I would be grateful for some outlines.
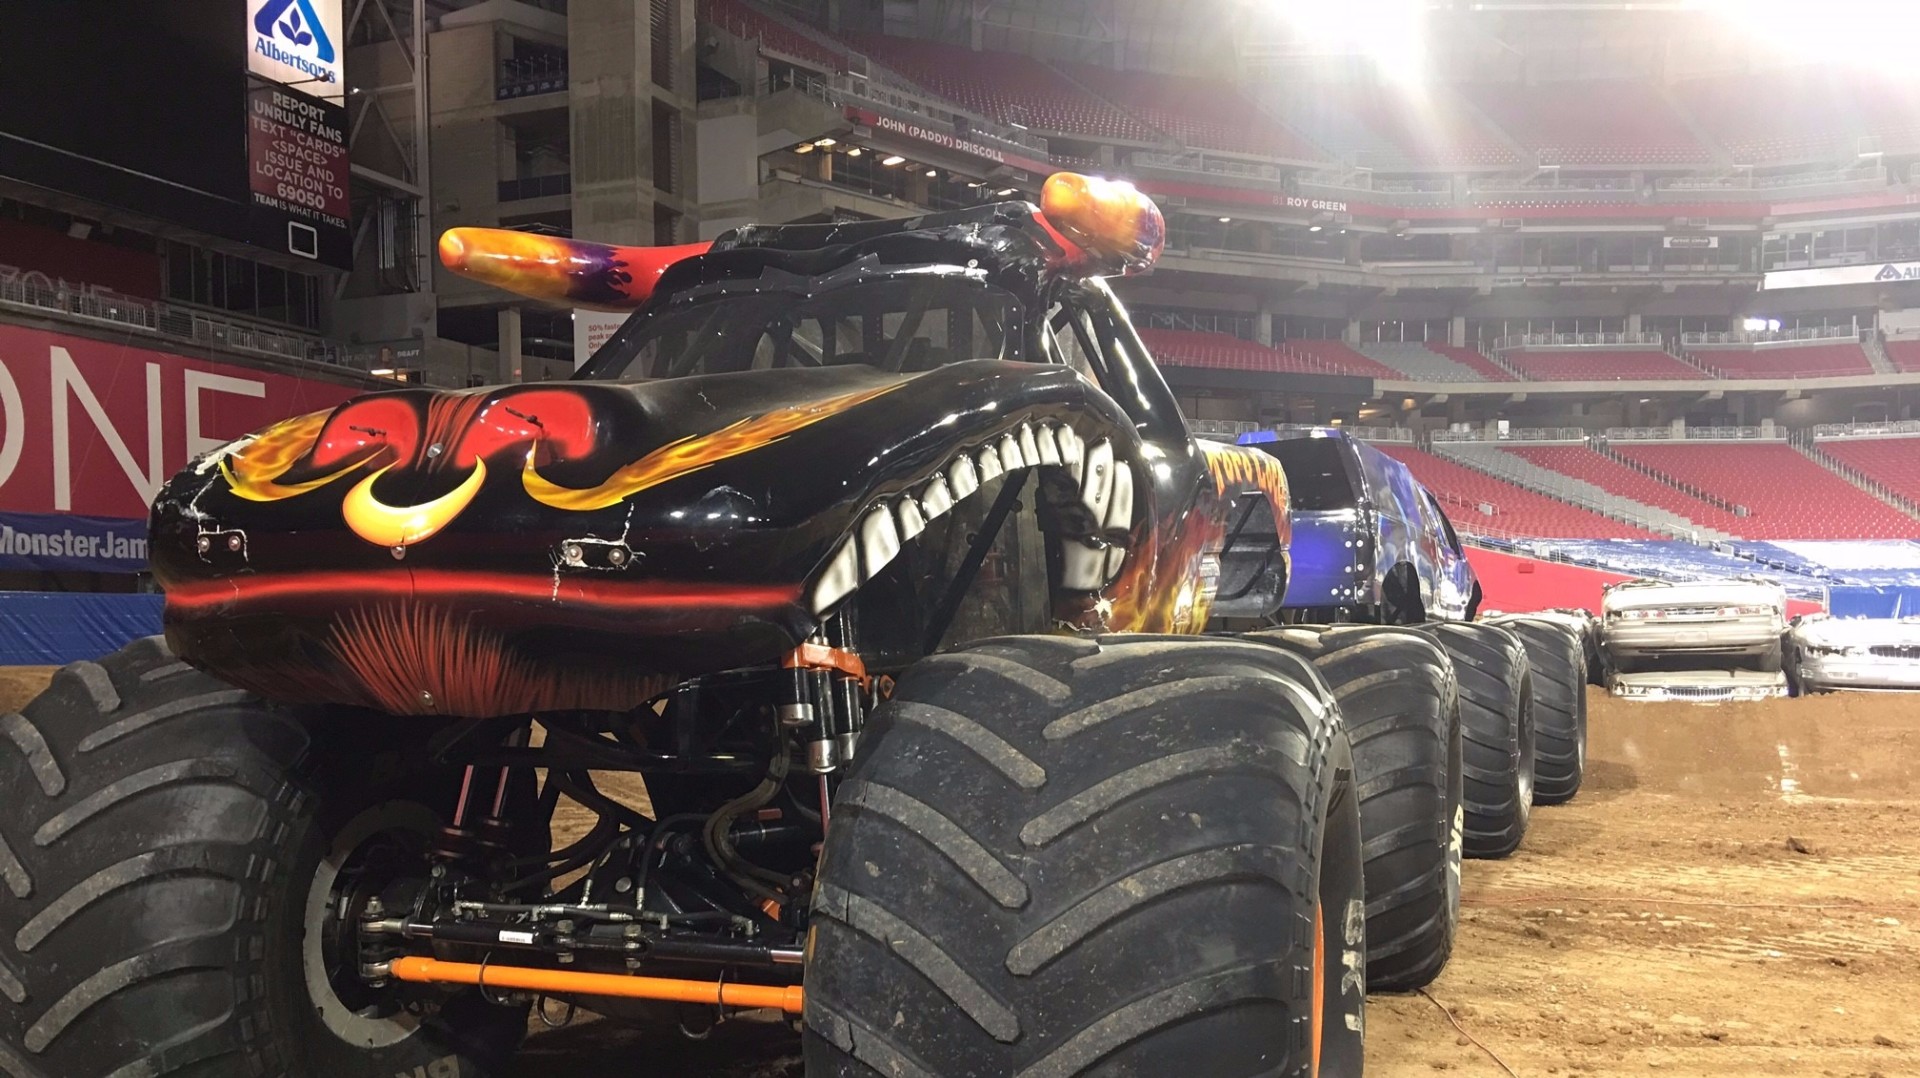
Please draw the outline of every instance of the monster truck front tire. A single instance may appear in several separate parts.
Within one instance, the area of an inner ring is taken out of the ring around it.
[[[1468,858],[1499,859],[1513,852],[1521,843],[1529,821],[1534,789],[1535,743],[1531,673],[1523,645],[1512,633],[1489,623],[1435,622],[1422,627],[1451,655],[1458,681],[1463,738],[1464,853]]]
[[[1269,645],[1225,639],[1005,637],[933,657],[908,669],[862,742],[870,749],[841,788],[822,858],[806,975],[806,1059],[809,1078],[954,1075],[1195,1074],[1216,1078],[1317,1073],[1330,1077],[1360,1074],[1365,951],[1358,809],[1347,737],[1324,683],[1306,662]]]
[[[1579,633],[1553,621],[1521,617],[1500,618],[1496,623],[1516,636],[1526,649],[1533,693],[1536,753],[1533,804],[1538,805],[1562,804],[1575,798],[1583,779],[1587,742],[1587,716],[1585,650]]]
[[[161,638],[152,636],[100,661],[70,664],[24,712],[0,717],[0,999],[0,1073],[13,1078],[296,1078],[477,1078],[494,1073],[524,1034],[526,1009],[486,1005],[474,992],[454,995],[425,1020],[342,1002],[314,962],[357,962],[357,954],[328,953],[315,931],[335,928],[316,882],[380,870],[345,860],[366,840],[401,845],[428,839],[458,787],[459,773],[425,766],[421,727],[357,714],[302,711],[271,705],[175,661]]]
[[[1455,679],[1447,654],[1427,635],[1408,628],[1365,626],[1289,627],[1248,634],[1250,638],[1285,648],[1311,660],[1332,688],[1348,730],[1353,752],[1360,809],[1367,905],[1368,989],[1409,992],[1437,978],[1450,956],[1458,920],[1462,847],[1462,740]]]

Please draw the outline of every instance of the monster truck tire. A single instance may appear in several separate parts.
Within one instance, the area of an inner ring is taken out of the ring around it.
[[[1458,918],[1462,831],[1461,727],[1454,676],[1448,656],[1428,635],[1406,628],[1353,626],[1330,628],[1292,628],[1252,633],[1248,637],[1289,649],[1313,662],[1335,694],[1351,740],[1360,808],[1367,914],[1368,990],[1409,991],[1432,982],[1450,957]]]
[[[1487,623],[1435,622],[1423,627],[1451,656],[1458,682],[1463,739],[1464,854],[1469,858],[1503,858],[1517,848],[1524,837],[1533,798],[1535,742],[1531,678],[1525,648],[1511,632]]]
[[[150,637],[102,660],[67,665],[23,712],[0,717],[0,989],[0,1073],[13,1078],[99,1078],[132,1076],[212,1078],[466,1078],[494,1074],[524,1034],[526,1009],[489,1006],[472,993],[451,997],[432,1019],[419,1023],[356,1016],[336,995],[320,998],[308,990],[309,910],[324,914],[328,893],[314,890],[334,841],[356,833],[400,842],[448,808],[459,778],[425,769],[419,730],[359,714],[303,712],[266,703],[175,661],[160,637]],[[349,1044],[348,1034],[381,1045]]]
[[[1587,737],[1587,717],[1585,653],[1579,634],[1556,622],[1520,617],[1500,619],[1496,624],[1514,634],[1526,649],[1532,681],[1536,748],[1533,805],[1563,804],[1575,798],[1583,779]]]
[[[1237,640],[1122,636],[1092,639],[1001,637],[927,659],[908,669],[862,743],[871,747],[839,791],[816,891],[806,981],[806,1057],[808,1078],[955,1075],[1195,1074],[1216,1078],[1307,1073],[1317,1055],[1322,1076],[1360,1074],[1365,947],[1358,808],[1347,736],[1324,683],[1309,664],[1272,646]]]

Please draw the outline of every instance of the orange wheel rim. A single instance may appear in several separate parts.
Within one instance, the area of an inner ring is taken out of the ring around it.
[[[1313,928],[1314,938],[1311,1004],[1311,1074],[1317,1077],[1321,1059],[1325,996],[1324,983],[1326,964],[1322,907],[1316,903]]]

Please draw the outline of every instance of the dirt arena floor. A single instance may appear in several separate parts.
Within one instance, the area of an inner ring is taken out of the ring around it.
[[[1920,697],[1846,695],[1717,707],[1621,704],[1593,691],[1588,782],[1573,804],[1537,810],[1523,849],[1504,862],[1469,862],[1464,875],[1463,924],[1452,964],[1427,995],[1372,997],[1368,1014],[1369,1073],[1373,1078],[1644,1075],[1653,1073],[1706,1078],[1916,1078],[1920,1070]],[[797,1037],[769,1015],[743,1015],[696,1041],[665,1029],[635,1030],[583,1014],[568,1029],[550,1030],[537,1024],[512,1078],[623,1078],[636,1072],[697,1078],[798,1078]],[[0,709],[18,709],[51,671],[0,668]]]
[[[1853,695],[1722,706],[1617,703],[1593,689],[1587,786],[1571,805],[1538,809],[1523,849],[1504,862],[1469,862],[1464,874],[1463,923],[1452,964],[1427,995],[1372,997],[1368,1015],[1369,1076],[1635,1076],[1905,1078],[1920,1072],[1920,697]],[[559,1032],[537,1028],[514,1078],[615,1078],[644,1060],[649,1073],[726,1078],[787,1078],[800,1075],[795,1038],[780,1024],[743,1018],[696,1042],[666,1031],[634,1031],[587,1019]]]

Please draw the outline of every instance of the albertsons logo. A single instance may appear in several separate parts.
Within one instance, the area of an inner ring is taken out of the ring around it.
[[[297,85],[320,97],[339,98],[340,69],[338,48],[334,36],[340,17],[340,0],[253,0],[249,3],[252,50],[249,69],[268,78]],[[312,83],[330,84],[315,88]]]
[[[1912,263],[1904,264],[1886,264],[1873,278],[1877,282],[1902,281],[1920,279],[1920,264]]]

